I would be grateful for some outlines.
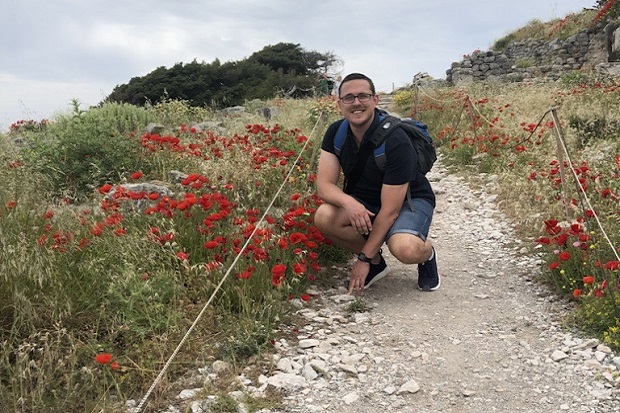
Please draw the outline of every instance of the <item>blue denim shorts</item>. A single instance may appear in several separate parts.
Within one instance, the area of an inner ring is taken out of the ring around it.
[[[425,241],[427,239],[433,217],[434,209],[431,203],[424,199],[418,198],[414,198],[409,201],[405,201],[397,218],[386,236],[386,242],[393,234],[400,233],[405,233],[415,235]]]
[[[411,198],[411,206],[409,200],[405,200],[398,216],[386,236],[386,242],[393,234],[400,233],[405,233],[415,235],[425,241],[427,239],[434,212],[434,208],[430,202],[421,198]],[[364,202],[358,199],[368,209],[376,214],[380,208],[370,206]]]

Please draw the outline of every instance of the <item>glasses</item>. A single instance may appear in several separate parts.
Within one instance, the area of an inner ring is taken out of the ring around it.
[[[350,94],[346,95],[340,98],[341,101],[346,104],[353,104],[356,98],[361,102],[367,102],[371,100],[371,99],[374,95],[373,94],[365,93],[361,93],[356,95]]]

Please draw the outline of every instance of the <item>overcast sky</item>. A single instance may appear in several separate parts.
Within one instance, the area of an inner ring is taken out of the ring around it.
[[[194,60],[209,63],[218,58],[221,62],[241,60],[266,46],[284,42],[300,44],[303,49],[332,52],[344,60],[343,74],[353,71],[363,72],[375,80],[378,89],[384,91],[410,83],[415,73],[424,72],[441,79],[453,61],[460,61],[463,55],[477,49],[488,50],[494,41],[534,19],[546,21],[594,6],[595,0],[261,0],[175,0],[0,0],[3,19],[0,25],[0,131],[16,120],[50,118],[55,112],[68,110],[70,100],[75,97],[86,107],[97,103],[110,94],[115,86],[126,83],[133,77],[145,75],[160,66],[170,67],[179,62],[188,63]]]

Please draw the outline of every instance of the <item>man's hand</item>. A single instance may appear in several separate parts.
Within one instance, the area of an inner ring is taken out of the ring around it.
[[[357,260],[353,265],[349,282],[349,287],[348,294],[352,294],[354,292],[359,292],[363,291],[366,279],[369,273],[370,267],[370,263],[368,263]]]
[[[369,234],[372,229],[372,222],[371,217],[375,217],[374,213],[366,209],[364,205],[356,200],[355,200],[345,207],[348,216],[352,227],[360,234]]]

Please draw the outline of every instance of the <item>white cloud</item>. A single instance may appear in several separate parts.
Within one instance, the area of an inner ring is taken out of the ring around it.
[[[427,72],[436,77],[443,77],[452,62],[476,49],[487,49],[494,41],[535,18],[545,21],[594,5],[594,0],[541,1],[537,0],[482,0],[467,2],[460,0],[413,1],[409,0],[261,0],[230,0],[223,2],[204,0],[165,1],[161,0],[136,0],[129,2],[110,0],[57,0],[50,2],[35,0],[19,0],[3,4],[3,16],[9,16],[0,27],[0,123],[6,124],[24,117],[50,117],[56,109],[65,109],[73,96],[88,104],[95,104],[109,94],[116,85],[128,82],[132,77],[144,75],[161,66],[169,67],[179,62],[202,61],[209,63],[217,58],[223,62],[243,59],[266,46],[284,42],[299,43],[304,49],[335,53],[344,60],[344,72],[361,71],[373,77],[379,90],[390,91],[393,84],[400,86],[410,81],[416,72]]]

